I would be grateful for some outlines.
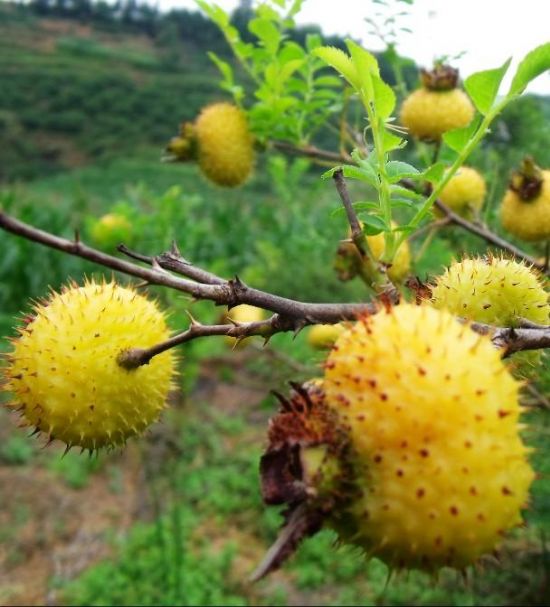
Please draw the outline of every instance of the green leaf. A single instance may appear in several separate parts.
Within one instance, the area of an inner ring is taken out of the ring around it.
[[[449,131],[443,135],[443,140],[449,148],[459,153],[463,150],[466,145],[471,139],[478,127],[480,122],[480,118],[478,115],[468,126],[461,128]]]
[[[423,174],[423,178],[427,181],[431,183],[436,183],[442,179],[445,169],[445,164],[442,162],[437,162],[428,168]]]
[[[405,198],[414,201],[419,201],[424,199],[424,196],[413,190],[409,189],[397,184],[395,184],[390,186],[390,192],[392,197],[395,196],[401,198]]]
[[[350,54],[358,74],[360,78],[366,74],[377,76],[379,75],[379,69],[378,62],[373,55],[350,39],[346,39],[346,45]]]
[[[208,52],[208,56],[213,62],[219,70],[223,76],[225,84],[233,84],[234,80],[232,67],[226,62],[222,60],[213,52]]]
[[[509,98],[521,94],[528,84],[537,77],[546,71],[550,69],[550,42],[537,47],[526,55],[523,60],[519,64],[510,87],[507,97]]]
[[[391,87],[387,84],[378,76],[372,76],[372,82],[374,97],[374,102],[376,109],[376,113],[384,120],[390,117],[396,105],[396,97]]]
[[[369,214],[365,214],[361,213],[360,219],[363,224],[362,228],[364,233],[369,236],[375,235],[387,231],[389,229],[383,218],[377,215]]]
[[[275,55],[278,49],[281,39],[281,35],[277,27],[276,27],[271,20],[255,18],[250,21],[248,25],[249,31],[255,35],[261,42],[266,49],[271,55]]]
[[[486,115],[491,109],[493,105],[503,78],[507,71],[511,61],[510,57],[501,67],[493,69],[481,71],[471,75],[464,81],[464,86],[475,106],[481,114]]]
[[[323,60],[341,74],[354,88],[359,89],[360,87],[360,81],[354,64],[350,57],[343,51],[335,47],[324,46],[313,50],[313,54]]]
[[[386,172],[390,183],[395,183],[404,178],[417,178],[421,177],[421,173],[413,166],[407,163],[400,161],[391,161],[386,164]]]
[[[407,142],[403,138],[392,133],[388,129],[384,129],[382,133],[382,144],[384,152],[387,153],[397,149],[400,149],[406,146]]]
[[[342,167],[343,171],[343,175],[348,178],[362,181],[367,183],[377,189],[379,185],[378,178],[375,171],[368,165],[363,165],[359,167],[351,165],[345,165]]]

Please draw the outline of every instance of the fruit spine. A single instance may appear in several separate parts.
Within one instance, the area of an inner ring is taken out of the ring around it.
[[[9,355],[5,389],[13,395],[12,408],[20,411],[24,426],[35,426],[35,432],[45,433],[49,440],[59,439],[69,447],[79,446],[90,451],[124,444],[129,437],[140,434],[159,417],[171,388],[175,371],[175,359],[171,350],[156,356],[148,364],[133,370],[126,370],[116,362],[120,353],[134,347],[149,347],[167,339],[169,334],[164,315],[153,302],[140,295],[131,288],[111,283],[89,281],[83,287],[73,284],[59,293],[52,293],[47,301],[36,304],[27,324],[19,329],[19,336],[13,340],[13,350]]]

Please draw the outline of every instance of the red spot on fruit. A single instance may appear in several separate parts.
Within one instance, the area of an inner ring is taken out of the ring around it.
[[[373,460],[375,463],[379,463],[383,460],[382,455],[378,454],[374,456]]]
[[[498,409],[498,414],[499,418],[503,418],[511,414],[511,412],[509,411],[500,409],[499,411]]]
[[[459,512],[457,507],[455,506],[451,506],[449,509],[451,515],[456,516],[457,516]]]
[[[478,494],[475,486],[471,486],[469,490],[470,495],[475,496]]]
[[[416,492],[416,495],[418,499],[421,499],[425,494],[425,489],[423,488],[418,488]]]
[[[507,486],[503,486],[501,489],[503,495],[508,496],[513,495],[513,493]]]
[[[425,449],[421,449],[419,452],[420,456],[424,458],[428,457],[430,453],[429,450]]]
[[[404,474],[403,470],[402,469],[398,469],[396,472],[396,474],[398,477],[402,477]]]

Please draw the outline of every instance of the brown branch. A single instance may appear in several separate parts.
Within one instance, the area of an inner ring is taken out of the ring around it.
[[[508,252],[516,258],[531,264],[544,274],[550,277],[550,270],[546,268],[544,263],[540,263],[536,258],[530,255],[496,234],[486,227],[470,221],[462,217],[453,211],[437,198],[434,204],[442,213],[448,224],[454,224],[478,236],[487,242],[496,246],[502,250]],[[399,182],[404,187],[413,191],[417,191],[416,185],[412,180],[404,179]],[[411,236],[416,236],[416,233]]]
[[[368,254],[368,244],[355,210],[344,178],[342,169],[339,169],[334,172],[333,177],[335,185],[341,200],[351,229],[351,236],[354,243],[361,255],[363,257]]]
[[[225,280],[196,267],[177,255],[173,251],[154,258],[131,252],[133,257],[151,265],[149,269],[109,255],[85,245],[80,241],[73,241],[58,237],[20,221],[0,211],[0,228],[6,231],[71,255],[85,259],[119,272],[144,280],[153,285],[165,286],[188,294],[197,299],[210,300],[217,304],[232,307],[244,303],[265,309],[294,320],[297,329],[310,324],[333,324],[345,320],[353,320],[362,314],[374,313],[377,308],[375,303],[344,303],[340,304],[320,303],[307,303],[286,298],[249,287],[239,279]],[[209,280],[207,284],[175,276],[169,272],[168,268],[184,276],[196,279]]]
[[[270,319],[255,322],[222,324],[218,325],[206,325],[193,321],[187,330],[149,348],[131,348],[120,353],[117,360],[119,365],[129,370],[148,364],[152,358],[172,348],[200,337],[219,336],[226,336],[233,337],[239,340],[250,336],[261,336],[268,340],[274,333],[296,330],[295,320],[282,318],[278,315],[273,315]]]

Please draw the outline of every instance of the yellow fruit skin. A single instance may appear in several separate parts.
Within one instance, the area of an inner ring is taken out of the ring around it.
[[[484,179],[479,172],[472,168],[463,166],[459,170],[450,180],[440,193],[439,199],[452,210],[462,216],[467,217],[471,216],[473,211],[480,211],[486,194],[486,184]]]
[[[264,320],[265,316],[265,313],[263,309],[247,304],[242,304],[237,306],[236,306],[229,311],[226,316],[237,323],[258,322]],[[252,338],[239,339],[229,336],[225,338],[226,343],[233,348],[240,348],[246,346]]]
[[[548,296],[537,273],[523,263],[501,258],[467,259],[454,263],[438,278],[432,292],[432,304],[439,309],[447,309],[454,315],[459,316],[475,321],[501,326],[516,326],[521,318],[543,325],[550,325],[550,308],[548,304]]]
[[[443,133],[453,129],[467,126],[471,121],[474,115],[474,108],[466,93],[459,89],[454,89],[446,91],[432,91],[422,88],[411,93],[403,103],[400,116],[401,124],[407,128],[411,134],[422,139],[439,140]]]
[[[348,428],[355,459],[355,477],[360,496],[352,500],[346,511],[334,515],[332,523],[344,540],[362,547],[370,555],[380,557],[392,567],[434,570],[445,565],[462,568],[495,549],[504,531],[521,523],[521,508],[528,500],[528,491],[534,475],[526,457],[528,450],[522,443],[519,433],[518,382],[511,376],[488,338],[476,334],[449,314],[429,307],[404,304],[357,323],[341,335],[327,360],[324,385],[328,404],[337,410],[343,424]]]
[[[411,258],[409,243],[405,240],[398,250],[394,258],[392,266],[389,268],[388,273],[389,278],[393,281],[398,282],[409,274]],[[367,241],[370,248],[375,259],[379,260],[384,251],[385,244],[384,233],[379,234],[367,237]]]
[[[326,349],[332,347],[339,336],[346,329],[342,324],[328,325],[322,324],[324,325],[315,325],[309,330],[307,338],[309,344],[313,347],[319,349]]]
[[[35,427],[52,439],[58,439],[69,445],[91,450],[123,444],[129,437],[140,434],[158,418],[165,404],[175,371],[175,356],[169,351],[154,357],[150,363],[133,370],[127,370],[116,364],[120,351],[134,347],[146,348],[167,339],[170,334],[164,315],[155,304],[131,289],[112,283],[87,282],[83,287],[73,286],[60,293],[54,293],[46,303],[36,305],[32,319],[13,342],[14,348],[9,357],[6,389],[13,394],[14,401],[10,406],[19,410],[26,425]]]
[[[123,215],[113,213],[109,213],[98,219],[91,229],[91,235],[93,240],[99,245],[105,248],[111,248],[123,242],[128,242],[132,234],[132,227],[128,219]]]
[[[524,201],[513,191],[508,189],[503,199],[500,211],[502,224],[505,229],[517,237],[526,241],[538,241],[550,238],[550,171],[546,170],[542,172],[543,178],[541,193],[531,201]]]
[[[198,144],[198,160],[200,168],[207,178],[220,186],[233,187],[238,186],[245,182],[251,173],[254,165],[254,156],[253,139],[249,130],[246,116],[242,110],[229,103],[216,103],[205,108],[198,117],[195,126],[195,133]]]

